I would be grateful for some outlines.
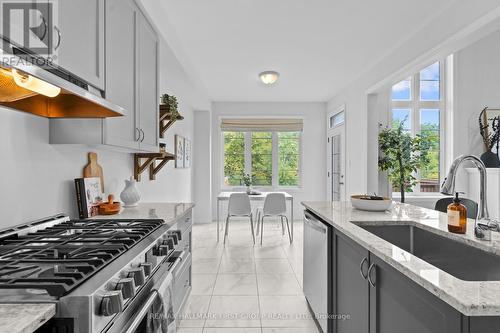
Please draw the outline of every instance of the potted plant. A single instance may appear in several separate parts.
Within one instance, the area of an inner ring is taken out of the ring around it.
[[[164,106],[165,106],[166,110],[171,114],[171,118],[173,119],[177,116],[178,112],[178,104],[177,99],[174,95],[163,94],[160,98],[161,100],[160,104]]]
[[[247,194],[250,194],[252,191],[252,187],[251,189],[252,183],[252,177],[248,174],[244,174],[243,177],[243,181],[247,189],[246,190]]]
[[[400,190],[401,196],[401,202],[405,203],[405,192],[412,192],[413,187],[418,182],[415,176],[418,169],[430,162],[429,156],[429,151],[431,143],[428,137],[421,135],[412,136],[404,130],[404,120],[395,126],[383,129],[379,134],[379,147],[380,151],[378,164],[380,170],[388,172],[389,181]]]

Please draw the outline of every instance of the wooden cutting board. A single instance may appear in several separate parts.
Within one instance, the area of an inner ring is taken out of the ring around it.
[[[103,172],[102,167],[98,164],[97,159],[98,158],[97,153],[91,152],[88,155],[88,163],[84,168],[83,173],[83,177],[86,178],[99,177],[101,181],[101,189],[104,194],[104,183]]]

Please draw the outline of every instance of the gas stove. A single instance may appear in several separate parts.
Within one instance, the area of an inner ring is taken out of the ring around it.
[[[57,314],[46,329],[52,332],[121,332],[134,325],[133,318],[142,312],[143,320],[148,320],[144,313],[159,299],[165,303],[165,308],[172,308],[175,301],[171,299],[172,288],[176,283],[176,276],[186,271],[185,266],[189,264],[189,276],[187,284],[190,288],[191,272],[190,237],[191,223],[190,211],[167,224],[162,219],[123,219],[71,220],[63,214],[0,231],[0,303],[20,303],[52,302],[57,304]]]
[[[36,222],[34,226],[54,222],[61,222],[42,229],[32,231],[28,228],[26,233],[4,232],[4,235],[0,234],[0,289],[16,289],[25,288],[45,290],[50,296],[59,297],[64,296],[116,258],[121,255],[162,225],[163,220],[109,220],[89,221],[81,220],[71,221],[63,215]]]

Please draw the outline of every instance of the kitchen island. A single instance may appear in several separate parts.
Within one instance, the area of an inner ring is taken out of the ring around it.
[[[329,327],[336,326],[336,332],[376,332],[391,333],[403,328],[408,332],[496,332],[500,324],[500,281],[490,278],[485,281],[473,279],[461,279],[439,267],[446,267],[446,263],[441,263],[437,266],[423,259],[415,254],[419,245],[414,239],[416,234],[424,234],[439,240],[429,244],[436,256],[451,243],[478,253],[486,258],[497,260],[500,253],[500,234],[493,232],[491,241],[476,240],[473,235],[474,220],[469,220],[465,236],[447,232],[447,215],[439,212],[405,204],[394,203],[392,208],[385,212],[368,212],[355,209],[347,202],[303,202],[304,207],[320,222],[331,229],[328,262],[331,267],[329,295],[329,311],[335,314],[351,312],[352,320],[330,322]],[[391,230],[393,239],[389,242],[387,237],[379,237],[383,228]],[[408,248],[403,243],[406,236],[404,230],[409,230]],[[460,261],[459,253],[452,261]],[[482,272],[471,272],[472,275]],[[307,239],[303,246],[307,247]]]

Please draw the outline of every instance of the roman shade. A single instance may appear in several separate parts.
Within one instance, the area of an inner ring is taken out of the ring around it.
[[[303,120],[295,118],[237,118],[239,119],[231,118],[222,119],[221,126],[222,131],[234,131],[245,132],[270,131],[293,132],[301,132],[303,129]]]

